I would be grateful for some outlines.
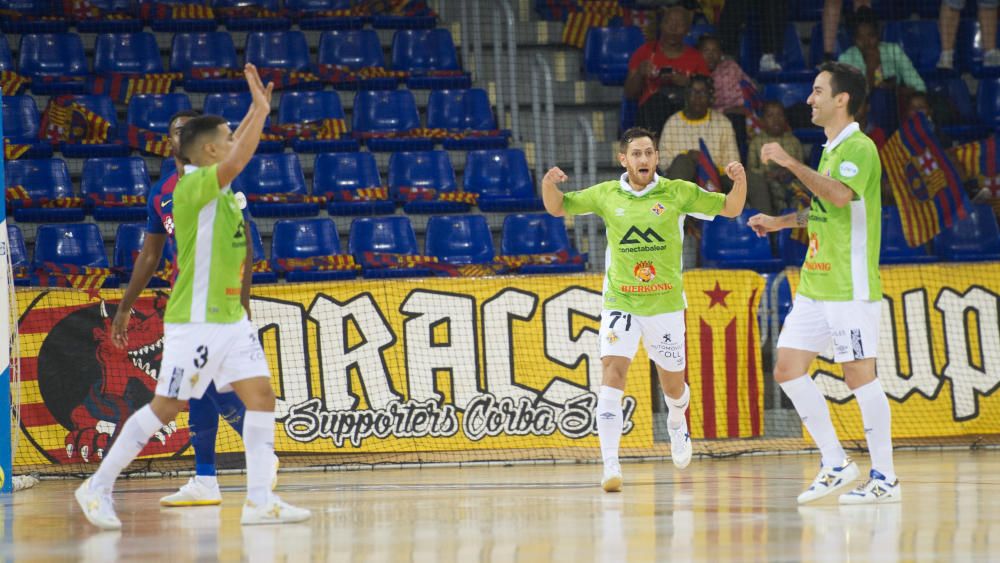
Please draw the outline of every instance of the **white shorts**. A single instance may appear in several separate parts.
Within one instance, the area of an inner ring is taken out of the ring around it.
[[[255,328],[247,319],[230,324],[206,323],[165,324],[163,356],[155,394],[180,400],[199,399],[213,380],[219,392],[232,391],[231,383],[255,377],[270,377],[268,365]]]
[[[880,301],[818,301],[798,294],[794,299],[792,309],[786,318],[778,339],[777,347],[805,350],[822,354],[828,352],[832,341],[834,362],[840,363],[876,357],[882,305]]]
[[[636,353],[641,336],[648,355],[660,368],[669,371],[683,371],[686,366],[685,343],[685,319],[684,310],[652,316],[639,316],[619,311],[603,310],[601,316],[601,322],[599,335],[601,344],[600,354],[602,358],[606,356],[620,356],[632,359]]]

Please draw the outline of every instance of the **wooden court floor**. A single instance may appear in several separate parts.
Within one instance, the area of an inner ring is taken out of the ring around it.
[[[794,499],[817,469],[815,456],[746,456],[721,460],[697,459],[681,473],[669,461],[624,464],[625,488],[621,494],[605,494],[598,486],[600,466],[556,464],[282,473],[278,491],[287,501],[313,509],[314,517],[305,524],[240,528],[243,475],[222,475],[223,506],[161,510],[156,500],[184,482],[187,478],[123,480],[114,499],[125,528],[120,532],[99,532],[83,520],[72,498],[75,480],[46,480],[34,488],[3,499],[3,558],[8,561],[361,561],[496,562],[551,561],[578,563],[626,561],[1000,561],[1000,450],[898,452],[897,467],[905,491],[901,504],[872,507],[841,507],[832,499],[799,508]],[[866,473],[868,459],[857,459]]]

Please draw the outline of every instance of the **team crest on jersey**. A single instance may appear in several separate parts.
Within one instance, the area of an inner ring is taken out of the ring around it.
[[[653,213],[658,216],[665,212],[665,208],[662,203],[657,202],[651,209],[652,213]]]
[[[817,234],[814,232],[809,235],[808,254],[809,258],[814,258],[818,252],[819,248],[819,242]]]
[[[641,261],[636,264],[633,271],[636,278],[640,281],[648,283],[654,279],[656,275],[655,267],[651,261]]]

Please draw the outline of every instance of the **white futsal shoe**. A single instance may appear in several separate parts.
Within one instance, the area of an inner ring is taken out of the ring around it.
[[[674,465],[679,469],[684,469],[689,465],[692,458],[692,446],[686,421],[677,428],[672,428],[668,422],[668,428],[671,444],[671,457]]]
[[[99,528],[106,530],[119,530],[122,526],[121,522],[117,516],[114,509],[110,491],[95,491],[90,489],[90,479],[88,478],[75,490],[75,497],[88,521]]]
[[[221,492],[218,486],[217,482],[210,485],[204,483],[196,477],[193,477],[175,493],[161,498],[160,505],[167,507],[210,506],[221,504],[222,500]]]
[[[307,519],[312,515],[309,510],[293,506],[281,500],[277,495],[271,494],[265,504],[257,505],[248,499],[243,506],[241,524],[246,525],[255,525],[278,524],[300,522]]]
[[[797,498],[799,505],[817,500],[830,494],[837,490],[849,485],[859,477],[860,473],[856,464],[848,456],[840,467],[830,467],[822,466],[819,472],[808,489],[800,494]]]
[[[623,481],[620,464],[617,460],[604,463],[604,475],[601,483],[602,489],[606,492],[620,492],[622,489]]]
[[[868,481],[851,491],[840,496],[838,501],[842,504],[872,504],[895,503],[900,502],[902,497],[901,488],[898,479],[891,483],[886,480],[885,476],[872,468]]]

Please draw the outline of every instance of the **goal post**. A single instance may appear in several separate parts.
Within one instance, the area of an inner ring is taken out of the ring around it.
[[[16,307],[12,301],[14,294],[12,290],[13,278],[11,271],[6,212],[6,205],[0,205],[0,306],[4,320],[0,325],[0,340],[3,344],[0,348],[0,389],[7,389],[6,393],[0,393],[0,412],[8,412],[8,422],[0,425],[0,484],[0,493],[13,493],[13,444],[12,439],[13,413],[11,401],[11,373],[13,341],[12,335],[16,334]],[[5,186],[5,165],[4,154],[0,150],[0,186]],[[3,134],[2,116],[0,116],[0,139]]]

